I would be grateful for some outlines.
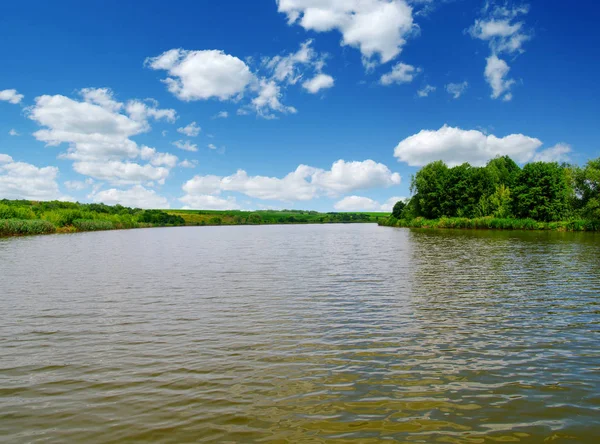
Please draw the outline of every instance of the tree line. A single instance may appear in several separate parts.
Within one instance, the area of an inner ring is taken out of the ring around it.
[[[481,168],[466,163],[451,168],[441,161],[435,161],[425,166],[412,177],[410,190],[413,197],[407,202],[398,202],[393,209],[392,219],[407,221],[422,218],[433,220],[444,218],[468,218],[529,219],[541,222],[553,222],[577,219],[595,221],[600,220],[600,158],[588,161],[583,167],[572,164],[542,161],[525,164],[522,168],[508,156],[494,158]]]

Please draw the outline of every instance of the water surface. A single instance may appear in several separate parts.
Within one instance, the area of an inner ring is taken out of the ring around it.
[[[103,232],[0,240],[0,441],[13,443],[240,442],[316,443],[321,442],[489,443],[494,442],[540,443],[545,442],[595,443],[600,433],[600,237],[596,234],[465,231],[429,231],[383,228],[372,225],[208,227]]]

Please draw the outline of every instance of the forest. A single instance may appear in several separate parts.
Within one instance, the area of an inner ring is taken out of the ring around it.
[[[589,161],[582,167],[565,163],[539,161],[525,164],[522,168],[508,156],[494,158],[482,167],[475,167],[467,163],[449,168],[443,161],[436,161],[426,165],[411,178],[411,199],[396,203],[391,216],[379,223],[386,226],[445,228],[549,229],[575,231],[600,231],[600,158]]]
[[[87,204],[57,201],[41,202],[22,200],[0,200],[0,237],[27,235],[122,229],[177,226],[238,225],[329,223],[354,223],[377,222],[388,217],[390,213],[321,213],[314,211],[292,210],[272,211],[237,211],[177,210],[146,210],[118,205],[112,206],[95,203]]]

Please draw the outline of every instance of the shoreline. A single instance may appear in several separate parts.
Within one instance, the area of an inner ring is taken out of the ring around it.
[[[111,228],[104,229],[82,230],[78,229],[73,226],[61,227],[54,227],[53,231],[34,233],[18,233],[4,234],[0,231],[0,239],[17,238],[35,236],[62,235],[65,234],[78,234],[96,232],[119,231],[160,228],[189,228],[212,227],[256,226],[254,227],[265,226],[274,226],[297,225],[307,226],[308,225],[336,225],[359,224],[377,224],[377,222],[371,221],[353,221],[337,222],[299,222],[277,223],[245,224],[196,224],[174,225],[160,225],[146,226]]]
[[[600,221],[586,220],[577,219],[573,220],[546,222],[536,221],[532,219],[505,219],[490,217],[475,218],[471,219],[467,218],[451,218],[427,219],[420,217],[409,220],[397,219],[393,217],[389,217],[388,219],[378,222],[379,226],[387,227],[408,228],[435,229],[460,229],[483,230],[512,231],[546,231],[569,232],[600,232]]]

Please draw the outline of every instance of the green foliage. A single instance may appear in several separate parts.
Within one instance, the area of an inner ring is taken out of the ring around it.
[[[590,161],[582,168],[550,162],[537,162],[526,164],[522,169],[508,156],[494,158],[484,167],[474,167],[466,163],[450,168],[441,161],[432,162],[416,173],[411,182],[411,190],[413,197],[402,211],[396,211],[393,215],[396,220],[415,220],[419,218],[434,220],[445,218],[465,218],[470,219],[490,217],[501,219],[530,219],[540,222],[553,222],[569,219],[600,220],[600,159]]]
[[[169,214],[163,211],[159,210],[147,210],[139,214],[138,221],[144,223],[149,223],[162,226],[169,225],[185,225],[185,220],[181,216]]]
[[[392,216],[398,219],[402,217],[402,213],[406,206],[406,203],[403,201],[399,201],[393,206]]]
[[[29,220],[9,219],[0,220],[0,236],[16,236],[23,235],[46,234],[54,233],[56,231],[56,227],[52,224],[46,221],[40,220]]]
[[[520,218],[529,218],[547,222],[560,220],[568,215],[571,190],[565,168],[561,167],[558,163],[534,162],[525,165],[517,177],[517,184],[515,188],[515,215]]]
[[[104,220],[94,220],[78,219],[73,221],[73,226],[79,231],[91,231],[110,230],[114,229],[114,225],[112,222]]]

